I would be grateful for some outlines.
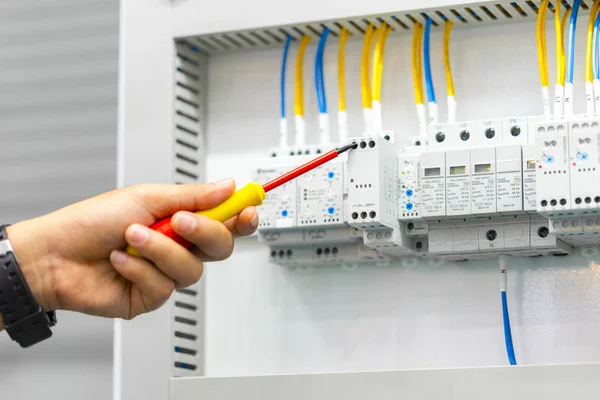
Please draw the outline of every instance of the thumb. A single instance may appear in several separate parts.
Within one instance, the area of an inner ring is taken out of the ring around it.
[[[142,204],[146,210],[152,214],[156,219],[170,216],[179,211],[197,211],[212,208],[229,198],[235,190],[235,182],[231,177],[215,183],[202,184],[163,185],[157,184],[144,185],[140,188]]]

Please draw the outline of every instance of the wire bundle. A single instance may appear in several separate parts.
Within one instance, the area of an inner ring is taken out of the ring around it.
[[[346,143],[348,136],[348,127],[346,107],[345,84],[345,46],[350,33],[347,29],[343,28],[340,34],[340,40],[338,56],[338,76],[339,98],[338,124],[339,130],[339,143]]]
[[[310,41],[310,37],[304,36],[301,40],[296,61],[295,86],[295,93],[294,108],[296,128],[296,146],[304,146],[306,141],[305,133],[304,112],[304,100],[303,77],[303,68],[305,51]]]
[[[599,40],[600,20],[600,1],[596,0],[594,3],[595,10],[593,7],[590,17],[590,21],[592,18],[592,14],[594,17],[592,38],[591,65],[591,75],[594,98],[594,107],[596,113],[600,112],[600,44]]]
[[[329,144],[330,140],[329,123],[327,107],[325,86],[323,69],[324,59],[324,53],[327,40],[330,32],[329,28],[326,27],[321,35],[318,46],[315,61],[315,81],[317,100],[319,111],[319,118],[320,144],[324,145]]]

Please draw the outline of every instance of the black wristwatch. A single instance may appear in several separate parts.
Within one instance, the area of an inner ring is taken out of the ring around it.
[[[50,328],[56,324],[56,316],[54,312],[45,312],[36,302],[24,278],[17,260],[6,234],[6,225],[0,225],[0,313],[3,319],[4,328],[12,339],[20,344],[24,348],[29,347],[49,338],[53,335]]]

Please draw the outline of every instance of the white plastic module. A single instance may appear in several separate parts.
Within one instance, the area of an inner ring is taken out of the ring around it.
[[[587,211],[592,212],[597,212],[600,208],[600,154],[599,150],[600,142],[600,118],[587,118],[569,120],[570,179],[570,198],[572,209],[582,213]]]
[[[523,183],[523,208],[525,212],[537,214],[536,189],[536,174],[537,166],[538,148],[535,144],[531,144],[522,147],[522,161]]]
[[[472,214],[481,215],[495,214],[497,210],[496,205],[496,154],[494,148],[471,149],[471,155],[470,159],[471,165],[471,210]]]
[[[446,172],[446,216],[450,217],[455,216],[462,216],[471,214],[470,185],[471,176],[470,173],[471,168],[470,161],[470,150],[447,151],[445,156]]]
[[[399,183],[400,187],[399,192],[399,210],[398,217],[400,221],[420,219],[419,213],[421,213],[421,197],[422,197],[419,178],[420,162],[421,154],[402,154],[398,157],[399,179]]]
[[[259,230],[264,229],[271,229],[292,228],[297,225],[297,181],[293,180],[271,191],[262,204],[258,209],[259,217]],[[268,167],[266,168],[259,168],[254,171],[254,181],[263,184],[278,176],[290,171],[290,167]]]
[[[398,184],[398,162],[397,157],[398,151],[395,145],[380,137],[365,137],[352,139],[358,143],[357,149],[349,151],[348,158],[348,196],[346,217],[350,225],[359,228],[378,228],[382,227],[395,228],[399,226],[398,219],[398,205],[399,201]]]
[[[523,212],[523,194],[522,151],[521,146],[501,146],[496,149],[496,178],[497,212],[504,214],[518,213]]]
[[[421,155],[420,175],[421,205],[421,216],[426,219],[430,218],[435,219],[445,217],[446,194],[445,183],[446,178],[445,173],[445,153],[437,151],[435,152],[426,152]]]
[[[356,243],[338,244],[329,244],[315,245],[303,247],[280,247],[271,249],[270,257],[270,261],[281,266],[311,266],[355,264],[367,264],[377,262],[389,262],[389,258],[376,250],[365,246],[361,241]]]
[[[298,209],[298,227],[311,226],[338,225],[343,223],[344,219],[344,162],[330,162],[307,173],[297,179]]]
[[[570,167],[568,139],[568,125],[564,120],[555,121],[551,120],[534,124],[533,128],[536,133],[536,144],[538,153],[536,175],[536,185],[537,209],[538,213],[548,216],[559,216],[571,209],[570,192]]]

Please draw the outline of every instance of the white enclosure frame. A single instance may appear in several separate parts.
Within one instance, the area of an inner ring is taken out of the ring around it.
[[[129,322],[115,322],[115,350],[114,399],[174,400],[198,398],[227,399],[366,398],[365,388],[377,388],[369,396],[377,399],[418,398],[459,398],[463,399],[498,398],[563,398],[569,394],[578,399],[591,398],[600,390],[599,377],[600,365],[554,366],[506,368],[479,368],[459,370],[436,370],[241,378],[170,378],[170,346],[169,307]],[[174,39],[185,37],[271,26],[290,25],[349,17],[382,14],[414,9],[415,1],[379,0],[345,2],[342,8],[337,1],[307,0],[296,2],[273,0],[207,2],[199,0],[122,0],[121,9],[119,139],[119,187],[148,182],[172,183],[173,78]],[[462,0],[423,0],[418,3],[421,9],[470,4],[474,2]]]

